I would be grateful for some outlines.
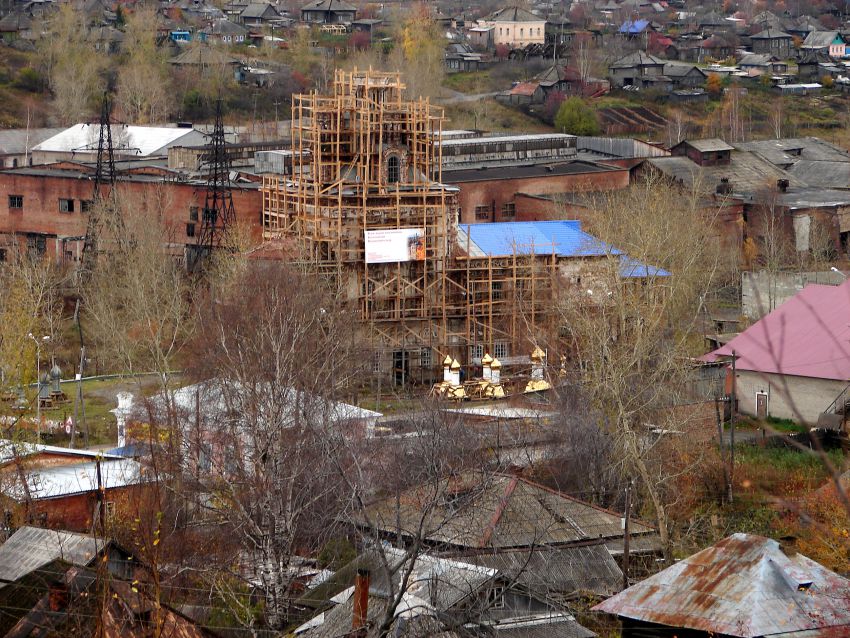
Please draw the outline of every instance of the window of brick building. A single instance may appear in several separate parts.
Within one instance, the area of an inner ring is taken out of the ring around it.
[[[475,220],[491,220],[491,211],[489,206],[483,205],[485,206],[475,206]]]
[[[93,204],[93,200],[80,200],[80,211],[83,213],[88,213],[91,211]]]
[[[199,210],[198,206],[191,206],[189,209],[189,217],[190,221],[197,221],[198,219],[198,214]]]
[[[195,224],[193,223],[187,223],[186,226],[186,233],[187,237],[195,237]]]
[[[74,213],[74,199],[59,198],[59,212],[64,213]]]
[[[8,195],[8,204],[10,209],[23,209],[23,195]]]
[[[516,207],[514,202],[510,202],[502,205],[501,213],[503,218],[509,218],[513,219],[516,215]]]

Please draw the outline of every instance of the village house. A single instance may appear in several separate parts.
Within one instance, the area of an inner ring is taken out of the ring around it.
[[[830,58],[837,59],[845,57],[846,51],[846,47],[845,40],[838,31],[812,31],[806,37],[801,46],[801,51],[806,51],[825,52]]]
[[[784,60],[790,57],[792,49],[792,37],[789,33],[767,29],[751,36],[750,36],[753,53],[774,56],[779,59]]]
[[[671,636],[745,638],[764,638],[771,636],[786,638],[806,638],[850,635],[850,581],[797,552],[793,547],[783,547],[776,540],[738,532],[627,589],[596,606],[592,610],[616,616],[622,621],[622,638],[667,638]]]
[[[807,425],[816,426],[824,413],[828,423],[840,409],[843,415],[844,403],[840,398],[845,396],[850,377],[850,348],[846,345],[850,332],[846,319],[850,310],[850,281],[837,286],[810,284],[790,299],[777,307],[725,345],[703,357],[707,361],[724,361],[730,364],[734,353],[737,374],[733,381],[739,410],[743,413],[763,418],[771,417],[794,420]],[[765,308],[769,308],[770,298],[762,300]]]
[[[678,62],[665,62],[663,68],[663,75],[669,78],[674,88],[678,89],[687,88],[694,88],[703,86],[707,79],[707,74],[700,68],[693,64]]]
[[[448,555],[456,553],[488,565],[502,552],[525,554],[527,558],[536,553],[554,560],[561,558],[577,547],[599,544],[615,557],[622,555],[623,530],[620,513],[613,512],[560,493],[517,475],[482,476],[472,473],[445,480],[439,492],[447,494],[423,513],[418,488],[409,489],[397,499],[393,497],[370,504],[360,526],[383,538],[404,544],[416,541],[433,551]],[[652,555],[660,550],[657,532],[646,523],[631,521],[632,551],[637,555]]]
[[[379,549],[369,548],[355,560],[298,601],[299,605],[315,609],[318,614],[293,631],[296,637],[303,638],[335,638],[353,631],[366,631],[366,627],[381,622],[393,598],[391,592],[401,592],[401,602],[390,614],[392,635],[401,638],[448,634],[453,627],[464,626],[464,634],[475,637],[509,636],[513,638],[531,638],[543,632],[547,636],[563,638],[593,638],[596,634],[580,625],[574,617],[557,606],[545,595],[530,591],[509,574],[495,568],[475,564],[464,558],[447,558],[421,553],[410,556],[403,550],[387,546]]]
[[[248,43],[249,39],[249,30],[241,25],[223,18],[214,21],[200,32],[203,36],[203,41],[219,43],[226,45],[241,44]]]
[[[662,82],[670,82],[663,74],[665,61],[642,51],[637,51],[615,61],[609,67],[609,77],[612,88],[622,88],[628,86],[633,86],[641,88],[650,88]]]
[[[742,57],[738,64],[739,68],[747,73],[750,77],[755,77],[765,75],[772,75],[788,73],[788,65],[786,61],[780,59],[775,56],[767,54],[749,54]]]
[[[356,7],[346,2],[339,0],[315,0],[301,8],[301,21],[306,23],[315,24],[349,24],[355,20],[357,11]]]
[[[214,634],[202,628],[166,604],[149,596],[138,581],[145,576],[144,568],[136,559],[107,538],[55,530],[24,527],[15,532],[0,548],[0,610],[0,637],[11,638],[40,635],[61,636],[100,636],[104,638],[144,638],[149,636],[153,622],[161,623],[161,635],[173,638],[214,638]]]
[[[239,15],[239,22],[243,25],[248,27],[281,26],[286,20],[274,5],[267,3],[258,2],[249,4]]]
[[[531,44],[545,44],[545,19],[537,16],[525,9],[515,6],[501,9],[480,21],[481,25],[493,29],[493,41],[495,45],[506,44],[512,48],[521,48]]]
[[[141,465],[133,460],[86,451],[31,444],[17,444],[7,440],[0,443],[0,491],[5,509],[13,521],[38,521],[42,526],[80,532],[90,532],[102,516],[109,525],[113,520],[136,516],[141,503],[152,497],[152,482]]]

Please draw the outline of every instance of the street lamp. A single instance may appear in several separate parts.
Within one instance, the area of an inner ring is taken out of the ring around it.
[[[41,443],[41,399],[40,395],[41,387],[40,364],[40,348],[42,343],[51,340],[49,335],[42,336],[40,340],[30,333],[26,336],[35,342],[37,350],[37,394],[36,398],[37,414],[37,427],[38,443]]]

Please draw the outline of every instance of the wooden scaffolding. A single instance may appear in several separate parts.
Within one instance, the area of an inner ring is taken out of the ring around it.
[[[266,238],[283,237],[298,240],[302,253],[323,275],[333,276],[349,299],[356,300],[361,320],[370,327],[377,349],[385,352],[393,370],[403,378],[412,366],[423,370],[422,381],[427,380],[448,353],[469,364],[475,352],[491,351],[499,341],[517,346],[535,341],[538,323],[554,271],[555,259],[520,253],[498,258],[473,255],[459,238],[457,189],[441,183],[440,139],[443,113],[426,99],[409,100],[404,98],[404,87],[398,73],[336,71],[331,95],[310,94],[293,96],[292,147],[292,175],[263,177],[264,231]],[[415,229],[424,233],[424,249],[410,260],[382,264],[366,258],[366,236],[370,231]]]

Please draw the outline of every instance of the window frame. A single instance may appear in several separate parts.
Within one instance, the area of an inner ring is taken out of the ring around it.
[[[8,206],[10,210],[22,210],[24,206],[24,196],[16,194],[8,194]]]
[[[59,212],[63,214],[72,214],[75,212],[74,199],[70,198],[59,198]]]

